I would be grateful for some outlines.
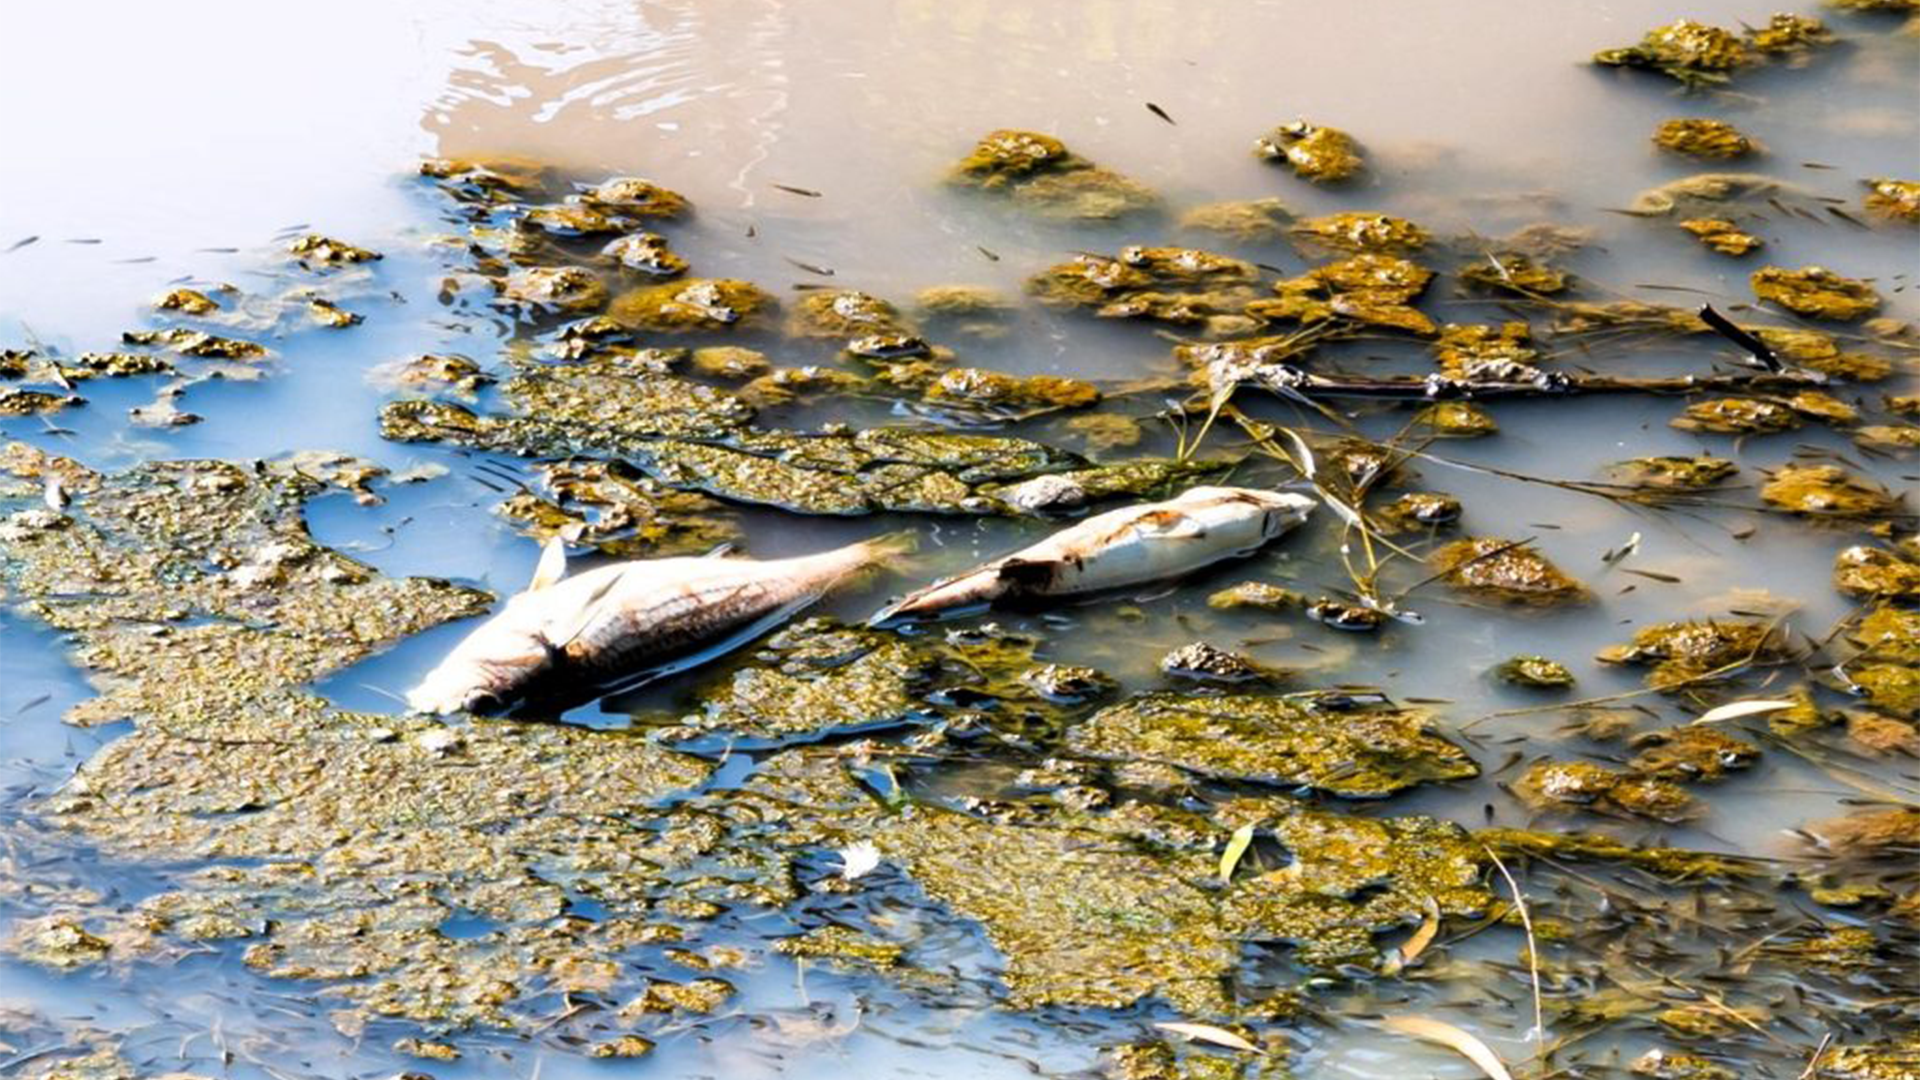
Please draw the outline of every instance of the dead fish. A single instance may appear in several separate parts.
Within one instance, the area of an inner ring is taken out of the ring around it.
[[[1039,543],[913,593],[884,608],[869,621],[876,625],[901,616],[924,616],[955,607],[979,605],[1005,599],[1067,596],[1133,586],[1185,574],[1225,559],[1246,555],[1305,521],[1317,503],[1304,496],[1245,488],[1197,487],[1169,501],[1132,506],[1097,515],[1052,535]]]
[[[569,697],[578,700],[617,685],[626,687],[706,661],[800,611],[869,568],[911,549],[910,537],[891,535],[812,555],[773,560],[710,556],[632,560],[565,577],[564,544],[551,540],[527,590],[511,598],[495,615],[472,632],[406,696],[409,707],[420,712],[495,711],[528,699]]]

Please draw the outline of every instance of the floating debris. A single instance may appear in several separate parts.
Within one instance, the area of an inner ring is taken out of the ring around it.
[[[1665,121],[1656,128],[1652,140],[1657,147],[1670,152],[1700,159],[1721,160],[1743,157],[1756,151],[1756,146],[1750,138],[1725,121],[1702,118],[1678,118]]]
[[[1487,537],[1461,539],[1445,545],[1430,556],[1428,560],[1446,583],[1467,595],[1516,606],[1543,607],[1582,603],[1592,598],[1587,589],[1525,543]]]
[[[1254,147],[1256,155],[1265,159],[1285,162],[1301,177],[1319,183],[1338,183],[1352,179],[1364,169],[1364,162],[1352,137],[1339,129],[1317,125],[1302,119],[1281,125],[1256,141]]]
[[[1755,271],[1751,276],[1751,285],[1755,295],[1799,315],[1843,321],[1858,320],[1878,310],[1883,302],[1871,283],[1846,277],[1820,266],[1809,266],[1794,270],[1770,266]]]
[[[1747,254],[1764,246],[1764,240],[1739,228],[1734,222],[1719,218],[1695,218],[1679,221],[1679,227],[1696,237],[1704,246],[1718,253],[1737,257]]]

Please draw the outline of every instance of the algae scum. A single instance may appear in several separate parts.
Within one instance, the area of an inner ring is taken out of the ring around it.
[[[1395,1021],[1457,1024],[1523,1076],[1920,1077],[1920,426],[1920,343],[1905,269],[1915,245],[1916,177],[1779,166],[1796,133],[1751,104],[1867,59],[1913,71],[1911,4],[1880,2],[1726,28],[1681,19],[1564,71],[1620,95],[1676,93],[1630,149],[1666,171],[1643,190],[1614,190],[1602,224],[1531,191],[1440,210],[1403,151],[1334,115],[1236,106],[1258,196],[1173,170],[1152,183],[1063,133],[918,121],[947,164],[906,180],[929,211],[1006,228],[1023,246],[975,244],[981,280],[857,275],[782,253],[789,289],[739,251],[782,222],[727,210],[732,193],[512,157],[432,157],[404,180],[415,219],[381,237],[291,229],[241,279],[170,282],[131,329],[76,329],[77,347],[27,334],[0,353],[0,578],[10,648],[64,658],[88,688],[20,704],[14,725],[72,725],[78,749],[10,763],[0,809],[0,972],[36,1000],[0,1003],[0,1076],[599,1075],[605,1058],[656,1076],[828,1070],[855,1056],[875,1073],[1255,1077],[1467,1072]],[[696,669],[563,715],[411,717],[394,697],[510,589],[538,545],[558,539],[580,563],[739,549],[781,556],[898,529],[922,542],[881,580]],[[1128,594],[876,630],[862,622],[885,598],[1028,543],[1089,513],[1214,482],[1302,492],[1320,503],[1311,522],[1254,557]],[[330,362],[371,435],[351,453],[290,445],[218,457],[222,417]],[[1642,284],[1676,264],[1716,275],[1717,290]],[[440,569],[487,545],[508,553],[483,579]],[[785,182],[761,186],[792,205],[833,197]],[[1180,128],[1193,114],[1151,103],[1143,122]]]

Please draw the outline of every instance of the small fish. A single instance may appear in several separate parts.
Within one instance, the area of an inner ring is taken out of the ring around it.
[[[770,185],[779,190],[804,197],[815,198],[822,198],[822,193],[818,191],[775,183]]]
[[[40,239],[38,235],[31,235],[15,242],[5,249],[9,253],[31,245]]]
[[[901,616],[925,616],[951,608],[987,604],[998,600],[1069,596],[1138,585],[1185,574],[1223,560],[1247,554],[1304,522],[1317,503],[1305,496],[1244,488],[1197,487],[1169,501],[1136,505],[1100,514],[1061,531],[1036,544],[920,590],[887,606],[869,621],[876,625]]]
[[[900,554],[911,546],[900,536],[886,536],[809,556],[772,560],[714,557],[683,557],[619,562],[567,578],[564,544],[550,540],[530,585],[456,646],[407,696],[409,707],[419,712],[496,711],[526,700],[580,699],[618,684],[625,687],[703,662],[808,606],[869,568]]]
[[[1146,108],[1157,117],[1170,124],[1176,124],[1176,121],[1160,106],[1152,102],[1146,102]]]
[[[831,268],[805,262],[790,257],[782,256],[790,264],[804,271],[822,276],[830,277],[835,276],[835,271]]]
[[[985,257],[991,261],[996,262],[1001,261],[1001,256],[995,252],[983,246],[976,245],[976,249]]]

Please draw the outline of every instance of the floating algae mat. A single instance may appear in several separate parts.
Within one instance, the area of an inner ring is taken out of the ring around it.
[[[0,252],[0,1078],[786,1076],[1215,1078],[1456,1076],[1905,1079],[1920,1073],[1920,310],[1914,295],[1916,16],[1910,3],[1551,10],[1535,5],[902,6],[867,0],[809,10],[561,3],[552,16],[431,1],[402,17],[361,3],[304,30],[299,63],[253,24],[143,21],[140,52],[202,56],[223,81],[219,113],[152,117],[93,27],[49,11],[123,105],[110,118],[59,95],[72,72],[37,69]],[[618,559],[797,556],[896,533],[914,550],[705,663],[565,711],[409,715],[405,693],[559,549],[577,574]],[[1306,523],[1254,551],[1120,591],[870,626],[888,600],[1023,548],[1094,514],[1211,485],[1289,491],[1317,503]]]

